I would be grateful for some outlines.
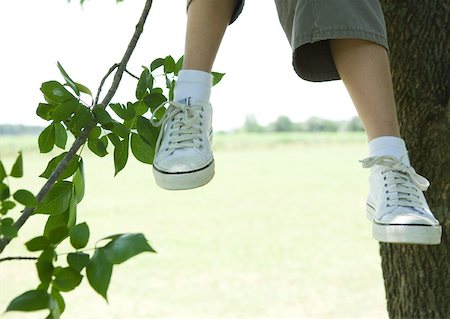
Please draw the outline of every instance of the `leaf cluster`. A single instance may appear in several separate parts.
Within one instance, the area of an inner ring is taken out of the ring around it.
[[[50,311],[47,318],[58,319],[64,311],[65,305],[63,294],[71,291],[78,287],[85,276],[93,289],[106,299],[108,289],[114,266],[122,263],[144,252],[155,252],[142,233],[127,233],[114,235],[103,238],[95,245],[93,253],[89,254],[86,248],[90,238],[90,231],[87,222],[77,222],[77,209],[85,194],[85,172],[82,154],[84,146],[97,156],[104,157],[112,151],[115,172],[116,176],[126,165],[130,151],[137,160],[146,164],[152,164],[160,128],[152,126],[150,119],[159,120],[164,116],[165,109],[160,106],[173,99],[176,80],[183,64],[183,57],[176,61],[172,56],[153,60],[149,66],[144,66],[137,82],[134,100],[124,103],[111,103],[105,108],[95,105],[93,95],[87,87],[73,80],[59,62],[57,65],[65,82],[49,81],[42,84],[41,89],[45,102],[38,105],[36,112],[38,116],[50,123],[38,136],[38,145],[41,153],[50,153],[60,148],[60,153],[52,157],[39,177],[46,179],[57,176],[56,181],[45,196],[34,195],[30,190],[20,189],[12,193],[8,182],[8,178],[21,178],[23,174],[23,155],[20,151],[16,160],[8,173],[0,160],[0,235],[4,238],[11,239],[17,236],[17,228],[13,218],[9,217],[9,213],[17,207],[33,209],[33,213],[48,216],[42,234],[29,240],[25,244],[28,251],[38,253],[36,266],[39,282],[36,288],[25,292],[13,299],[7,307],[7,311],[32,311],[46,309]],[[77,138],[90,124],[95,126],[90,130],[87,140],[78,154],[70,154],[66,149],[69,138]],[[66,258],[61,258],[57,247],[65,240],[69,240],[74,250],[66,254]],[[214,84],[218,83],[224,74],[213,72]],[[100,242],[105,244],[99,247]]]

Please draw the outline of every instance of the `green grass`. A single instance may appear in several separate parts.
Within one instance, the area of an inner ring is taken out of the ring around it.
[[[109,292],[109,306],[85,282],[76,292],[66,294],[67,308],[64,318],[91,318],[224,319],[359,318],[387,318],[378,245],[371,237],[371,227],[364,214],[367,172],[361,169],[357,161],[367,153],[363,134],[218,134],[215,138],[216,177],[209,185],[195,190],[176,192],[163,191],[155,186],[150,166],[133,161],[114,179],[112,158],[100,159],[86,154],[87,195],[79,207],[79,221],[87,220],[91,228],[90,247],[101,237],[118,232],[144,232],[159,254],[144,254],[115,268]],[[37,284],[33,261],[0,262],[0,305],[3,309],[10,299]],[[52,156],[39,155],[31,146],[25,153],[25,179],[15,186],[25,185],[37,191],[43,181],[36,177],[45,167],[45,160]],[[15,239],[3,255],[27,255],[22,243],[38,233],[43,220],[40,216],[36,216],[21,230],[21,239]],[[45,314],[29,314],[17,313],[3,315],[7,319],[43,318]],[[4,155],[4,138],[0,143],[0,154],[10,167],[14,159],[14,151]],[[70,251],[68,246],[60,251]]]

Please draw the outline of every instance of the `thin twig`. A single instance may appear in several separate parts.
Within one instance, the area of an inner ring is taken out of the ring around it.
[[[15,260],[36,260],[39,258],[35,257],[6,257],[4,258],[0,258],[0,262]]]
[[[125,72],[129,75],[137,80],[141,79],[140,78],[132,73],[126,69],[125,68]]]
[[[152,0],[146,0],[146,2],[140,18],[135,28],[135,31],[131,39],[114,76],[111,86],[106,95],[100,104],[95,103],[94,108],[105,108],[110,102],[117,90],[127,64],[136,46],[140,36],[141,35],[149,12],[152,6]],[[77,138],[63,159],[55,169],[47,181],[36,196],[37,201],[41,202],[48,193],[62,172],[67,166],[78,150],[86,141],[91,130],[96,126],[97,122],[94,120],[88,124]],[[14,225],[18,231],[33,213],[34,208],[26,207]],[[10,242],[10,238],[0,238],[0,255]]]
[[[111,74],[112,72],[118,68],[119,64],[117,63],[113,65],[102,79],[99,86],[95,100],[94,105],[97,105],[99,100],[101,91],[106,80]]]

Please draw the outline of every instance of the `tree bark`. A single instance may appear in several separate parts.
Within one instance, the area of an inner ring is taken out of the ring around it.
[[[432,185],[425,194],[431,209],[443,227],[442,243],[438,246],[403,245],[380,243],[380,250],[387,301],[387,306],[390,318],[450,318],[450,135],[450,0],[429,0],[425,1],[409,0],[381,0],[387,26],[390,49],[390,57],[394,87],[402,136],[408,145],[411,161],[417,172],[427,177]]]

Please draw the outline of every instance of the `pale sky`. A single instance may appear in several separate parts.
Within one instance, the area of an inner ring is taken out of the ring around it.
[[[69,4],[64,0],[13,0],[0,2],[0,97],[0,123],[46,124],[35,113],[36,106],[43,101],[39,89],[41,83],[50,80],[63,82],[55,63],[60,61],[72,78],[96,91],[100,80],[112,64],[119,62],[126,48],[144,4],[143,0],[127,0],[116,5],[115,0],[87,0],[82,8],[78,0],[74,0]],[[248,114],[254,114],[260,123],[266,124],[285,114],[295,121],[302,121],[312,116],[317,116],[332,119],[347,119],[357,114],[342,82],[310,83],[298,78],[291,66],[291,49],[279,23],[273,1],[248,1],[241,17],[229,27],[214,67],[215,71],[227,73],[221,83],[213,89],[214,130],[227,130],[240,127]],[[183,53],[186,17],[185,10],[185,0],[155,0],[143,34],[127,68],[135,74],[140,74],[142,65],[149,65],[154,58],[171,55],[178,59]],[[112,102],[126,102],[134,99],[135,80],[125,75],[120,89]]]

